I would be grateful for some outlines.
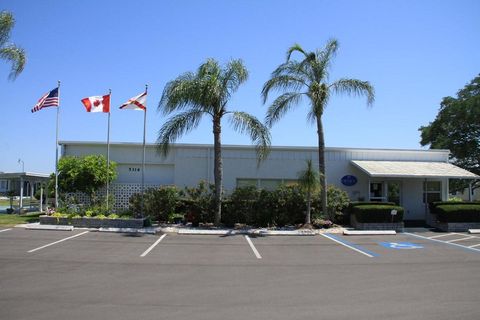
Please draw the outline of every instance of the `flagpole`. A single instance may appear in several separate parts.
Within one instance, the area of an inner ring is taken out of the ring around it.
[[[60,100],[60,81],[58,80],[58,103],[56,119],[56,146],[55,167],[55,210],[58,210],[58,174],[59,176],[58,169],[58,146],[59,126],[59,120]],[[48,199],[48,194],[47,197]]]
[[[143,138],[143,147],[142,166],[142,197],[141,214],[142,219],[144,216],[144,192],[145,186],[144,188],[145,164],[145,156],[146,136],[146,120],[147,110],[145,107],[144,114],[144,119]],[[148,90],[148,84],[146,84],[145,87],[145,94],[147,94]]]
[[[109,107],[108,117],[108,121],[107,140],[107,176],[106,174],[107,179],[106,184],[106,206],[107,212],[108,214],[109,206],[109,177],[110,157],[110,109]],[[111,103],[111,89],[109,89],[109,95],[110,105]]]

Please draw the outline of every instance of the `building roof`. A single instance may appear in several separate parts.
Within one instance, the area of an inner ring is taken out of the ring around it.
[[[48,180],[50,176],[49,174],[36,173],[28,172],[17,172],[13,173],[4,172],[0,173],[0,179],[19,179],[21,178],[26,179],[43,180],[41,181]]]
[[[325,151],[368,151],[401,152],[410,151],[408,152],[431,153],[439,153],[448,154],[451,152],[447,149],[407,149],[385,148],[371,148],[349,147],[325,147]],[[60,146],[76,145],[77,146],[91,146],[106,145],[106,141],[59,141]],[[284,150],[307,151],[314,151],[318,150],[318,147],[312,146],[271,146],[271,150]],[[207,148],[213,148],[213,144],[200,144],[178,143],[172,143],[170,147]],[[244,149],[255,150],[255,145],[238,145],[222,144],[222,148],[231,149]],[[143,144],[138,142],[110,142],[110,146],[135,146],[142,147]],[[146,143],[146,147],[157,147],[157,143]]]
[[[468,179],[480,179],[480,177],[468,171],[449,163],[443,162],[425,162],[403,161],[366,161],[352,160],[351,163],[358,168],[372,177],[388,177],[411,178],[445,178]]]

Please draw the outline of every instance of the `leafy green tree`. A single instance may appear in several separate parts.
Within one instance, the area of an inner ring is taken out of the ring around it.
[[[306,225],[311,225],[311,210],[312,196],[320,187],[319,173],[314,168],[311,160],[306,160],[306,168],[298,173],[298,181],[299,185],[306,194],[307,206],[307,210],[305,220]]]
[[[81,158],[73,156],[62,157],[59,161],[59,190],[62,192],[84,192],[89,196],[91,200],[95,200],[95,194],[98,189],[106,185],[108,179],[109,183],[117,178],[116,167],[116,162],[110,161],[109,170],[107,174],[107,163],[106,158],[102,155],[90,155]]]
[[[13,29],[15,23],[15,19],[11,13],[3,10],[0,14],[0,58],[7,61],[12,63],[11,71],[9,75],[9,79],[14,80],[23,70],[25,66],[26,62],[26,55],[24,50],[14,44],[9,42],[11,30]]]
[[[266,124],[270,127],[281,119],[281,117],[294,107],[298,106],[305,96],[311,105],[306,118],[316,124],[318,137],[318,148],[322,206],[323,213],[327,212],[326,180],[325,169],[325,146],[322,116],[332,94],[367,95],[367,104],[371,105],[374,101],[374,88],[369,82],[355,79],[343,78],[329,83],[329,69],[338,47],[338,41],[334,39],[328,41],[324,49],[313,52],[306,51],[297,43],[287,50],[286,62],[280,65],[272,72],[271,77],[264,85],[262,92],[263,102],[266,103],[269,93],[273,90],[284,92],[275,99],[268,109],[266,117]],[[291,59],[292,53],[299,53],[303,59],[298,61]]]
[[[248,72],[241,60],[232,60],[223,67],[213,59],[208,59],[205,63],[201,64],[196,73],[188,72],[181,75],[174,80],[169,82],[164,89],[158,108],[165,116],[176,112],[161,128],[159,132],[157,142],[164,155],[168,154],[169,144],[175,142],[178,138],[196,128],[204,116],[209,117],[212,122],[214,141],[214,172],[215,194],[215,224],[219,224],[221,220],[221,210],[223,175],[223,168],[221,150],[221,142],[222,120],[224,116],[228,116],[229,121],[235,130],[249,135],[251,139],[256,145],[259,159],[266,157],[270,143],[270,136],[268,128],[260,121],[248,113],[236,111],[229,111],[227,105],[232,95],[248,77]]]
[[[457,93],[457,97],[444,97],[441,103],[439,111],[434,121],[429,123],[429,125],[420,127],[421,137],[421,146],[429,145],[431,149],[448,149],[452,152],[450,156],[453,163],[458,166],[476,174],[480,176],[480,74]],[[452,181],[451,190],[456,191],[463,190],[466,185],[466,181]],[[480,188],[480,182],[476,181],[472,188]]]

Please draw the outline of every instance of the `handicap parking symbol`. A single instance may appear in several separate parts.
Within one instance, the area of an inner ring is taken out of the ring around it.
[[[407,242],[379,242],[380,245],[391,249],[407,249],[405,250],[414,249],[419,249],[424,248],[424,247],[418,244]]]

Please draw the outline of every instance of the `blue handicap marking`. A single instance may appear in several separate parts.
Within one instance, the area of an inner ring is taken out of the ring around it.
[[[407,249],[405,250],[413,249],[417,249],[424,248],[424,247],[418,244],[407,242],[379,242],[380,245],[387,248],[394,249]]]

